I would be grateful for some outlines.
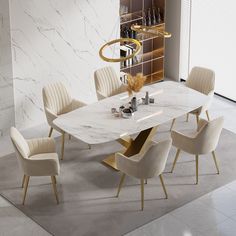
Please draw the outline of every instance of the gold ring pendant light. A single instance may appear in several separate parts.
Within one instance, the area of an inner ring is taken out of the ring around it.
[[[167,32],[162,29],[162,25],[149,26],[139,25],[132,25],[131,28],[133,31],[139,32],[137,33],[148,34],[154,36],[158,36],[166,38],[170,38],[172,36],[171,33]]]
[[[107,62],[122,62],[130,59],[135,57],[140,51],[142,46],[140,42],[138,40],[131,38],[120,38],[108,42],[104,45],[103,45],[99,51],[99,54],[102,59]],[[104,55],[103,53],[104,49],[116,43],[131,43],[136,45],[136,47],[134,51],[131,55],[125,57],[115,58],[109,58],[105,56]]]

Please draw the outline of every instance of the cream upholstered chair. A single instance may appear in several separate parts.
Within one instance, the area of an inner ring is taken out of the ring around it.
[[[56,184],[56,177],[60,171],[60,167],[57,153],[56,153],[54,140],[51,138],[44,138],[25,140],[24,138],[16,128],[12,127],[10,131],[10,136],[17,156],[18,162],[22,171],[23,171],[24,175],[22,183],[22,188],[24,187],[23,205],[24,205],[30,177],[33,176],[51,176],[52,184],[57,203],[59,203]]]
[[[42,92],[43,94],[43,99],[45,112],[48,123],[49,124],[51,128],[50,127],[49,137],[51,137],[53,130],[54,129],[61,133],[62,135],[61,157],[62,160],[64,156],[64,146],[65,132],[58,127],[53,123],[54,119],[61,115],[69,112],[86,105],[86,104],[82,102],[72,98],[63,83],[59,82],[55,82],[55,83],[48,84],[48,85],[44,87]]]
[[[175,131],[171,131],[171,136],[173,141],[173,145],[177,148],[177,152],[175,158],[172,168],[171,172],[173,172],[174,168],[179,156],[181,150],[182,150],[188,153],[195,155],[196,165],[196,184],[198,184],[198,163],[199,155],[212,153],[213,158],[217,171],[218,175],[219,173],[219,169],[216,158],[215,152],[223,126],[224,117],[220,117],[211,121],[207,121],[202,119],[198,122],[198,130],[190,134],[183,134],[179,132]]]
[[[165,167],[169,151],[170,150],[172,141],[170,140],[166,140],[158,143],[152,142],[147,149],[147,151],[142,155],[138,154],[131,157],[127,157],[120,153],[116,153],[116,162],[118,169],[123,173],[120,181],[118,189],[117,196],[118,197],[124,180],[126,175],[128,175],[140,179],[141,183],[141,208],[143,211],[144,205],[144,181],[155,176],[159,176],[166,198],[168,197],[162,176],[162,172],[163,172]]]
[[[206,113],[207,119],[210,120],[209,114],[208,110],[212,102],[212,101],[214,95],[215,83],[215,75],[214,71],[211,70],[206,68],[199,67],[196,67],[192,68],[191,72],[185,84],[188,87],[204,94],[208,96],[208,100],[205,105],[195,110],[190,112],[190,114],[194,114],[196,117],[197,122],[199,121],[199,117],[201,114]],[[170,130],[172,130],[175,122],[175,119],[173,119],[172,124]],[[187,122],[188,120],[189,114],[187,114]]]
[[[127,86],[121,82],[119,78],[112,67],[105,67],[95,71],[94,75],[95,85],[97,96],[98,100],[104,99],[104,98],[108,97],[127,91]]]

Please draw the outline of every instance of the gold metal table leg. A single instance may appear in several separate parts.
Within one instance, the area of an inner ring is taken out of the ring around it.
[[[130,138],[128,139],[120,138],[122,139],[116,140],[120,143],[125,146],[126,149],[120,152],[123,154],[128,157],[130,157],[139,153],[140,153],[144,152],[147,144],[150,143],[157,130],[157,127],[153,127],[146,130],[141,131],[138,135],[134,140]],[[103,160],[102,162],[113,169],[118,171],[115,160],[115,153],[113,153]]]

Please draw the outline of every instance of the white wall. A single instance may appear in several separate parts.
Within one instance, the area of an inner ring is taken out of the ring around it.
[[[236,82],[236,62],[235,58],[236,52],[236,16],[235,12],[236,8],[236,0],[196,0],[192,0],[192,26],[190,50],[190,66],[200,65],[212,68],[216,74],[216,92],[231,99],[236,100],[236,94],[235,90]]]
[[[187,26],[190,22],[190,33],[189,31],[190,40],[189,44],[186,43],[186,47],[181,49],[183,56],[181,60],[181,76],[186,79],[188,70],[197,65],[210,68],[214,70],[216,74],[216,92],[231,99],[236,100],[236,95],[235,91],[236,79],[235,81],[236,74],[235,70],[236,66],[236,62],[235,58],[236,52],[236,48],[235,44],[236,40],[236,33],[235,29],[236,25],[236,13],[235,15],[236,4],[235,0],[190,0],[191,1],[183,0],[182,1],[185,5],[184,12],[182,12],[186,16],[182,21],[182,27],[188,28]],[[186,63],[186,55],[188,60],[189,63]],[[192,3],[192,7],[190,8],[190,3]],[[187,16],[191,13],[191,17]],[[186,39],[183,35],[183,40]],[[185,44],[183,41],[181,45]]]
[[[13,0],[9,0],[10,4],[12,56],[12,62],[14,86],[15,106],[15,122],[17,127],[21,129],[30,127],[45,122],[45,117],[43,107],[41,92],[44,85],[51,82],[59,80],[70,86],[74,95],[79,99],[89,103],[96,100],[93,78],[94,70],[107,64],[99,58],[98,53],[100,47],[109,40],[119,37],[119,0]],[[113,64],[118,71],[119,65]],[[8,118],[13,117],[11,113]]]
[[[13,90],[12,67],[11,49],[10,30],[9,5],[8,0],[1,0],[0,3],[0,136],[6,134],[9,129],[14,123],[15,118],[14,117],[14,103]]]
[[[166,0],[166,31],[170,32],[172,34],[171,38],[165,40],[165,76],[169,78],[170,79],[178,81],[180,77],[179,73],[180,73],[179,63],[180,55],[180,40],[181,18],[181,0]]]

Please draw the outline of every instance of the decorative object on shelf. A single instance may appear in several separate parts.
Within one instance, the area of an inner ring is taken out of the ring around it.
[[[149,26],[139,25],[135,24],[137,25],[132,25],[131,28],[133,30],[139,32],[137,33],[148,34],[153,36],[157,36],[166,38],[170,38],[172,36],[171,33],[167,32],[163,30],[161,25]]]
[[[151,10],[149,7],[147,17],[147,26],[151,26],[152,24],[152,18],[151,14]]]
[[[129,74],[127,78],[127,83],[128,85],[127,90],[130,96],[134,92],[139,92],[140,90],[143,86],[145,82],[146,78],[142,73],[138,73],[138,74],[135,75],[137,76],[133,76]]]
[[[152,25],[156,25],[157,23],[156,13],[156,9],[154,6],[152,9]],[[159,9],[159,8],[158,7],[158,9]]]
[[[141,50],[142,46],[140,42],[138,40],[130,38],[120,38],[108,42],[100,48],[99,53],[100,58],[107,62],[123,62],[130,59],[134,58]],[[119,43],[124,44],[131,43],[136,45],[136,48],[134,49],[132,54],[125,57],[115,58],[109,58],[103,55],[103,53],[104,49],[112,45],[117,44],[115,43]]]
[[[147,26],[147,17],[145,11],[143,13],[142,25]]]
[[[161,22],[161,17],[160,8],[158,8],[157,13],[157,24],[160,24]]]

